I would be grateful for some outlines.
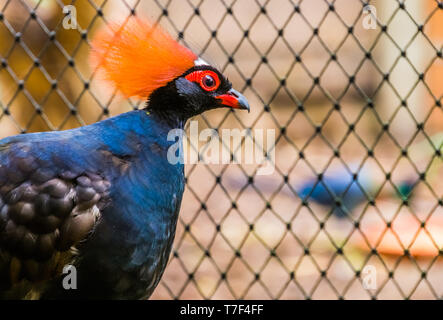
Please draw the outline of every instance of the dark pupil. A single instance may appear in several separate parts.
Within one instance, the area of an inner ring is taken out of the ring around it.
[[[212,76],[208,75],[206,75],[203,80],[204,85],[208,87],[213,87],[215,83],[215,81]]]

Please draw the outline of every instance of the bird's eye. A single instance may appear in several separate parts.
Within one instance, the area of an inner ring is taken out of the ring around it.
[[[207,91],[212,91],[216,90],[219,85],[220,80],[219,82],[217,75],[215,73],[208,71],[202,77],[200,82],[203,89]]]
[[[206,75],[203,79],[203,85],[208,88],[212,88],[215,84],[215,82],[214,78],[210,75]]]
[[[213,91],[217,90],[221,83],[220,79],[216,72],[215,72],[211,70],[197,70],[185,76],[186,79],[193,82],[199,83],[199,84],[203,90],[208,91]]]

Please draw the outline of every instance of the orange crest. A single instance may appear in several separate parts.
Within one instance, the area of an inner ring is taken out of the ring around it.
[[[156,89],[165,85],[169,82],[182,74],[193,66],[197,56],[192,52],[178,43],[158,25],[154,25],[149,22],[132,16],[123,25],[110,24],[109,29],[99,33],[92,42],[91,63],[94,68],[98,68],[106,80],[110,82],[127,97],[135,96],[146,99]]]

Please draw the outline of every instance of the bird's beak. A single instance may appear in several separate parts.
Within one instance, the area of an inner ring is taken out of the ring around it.
[[[246,98],[240,93],[234,89],[230,89],[226,94],[223,94],[215,97],[216,99],[221,100],[221,105],[237,109],[244,109],[250,111],[250,107],[248,102]]]

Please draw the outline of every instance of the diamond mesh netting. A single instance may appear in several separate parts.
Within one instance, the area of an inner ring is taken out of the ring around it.
[[[199,129],[256,129],[275,130],[275,169],[271,175],[257,175],[257,164],[186,164],[187,183],[173,253],[161,283],[153,295],[154,299],[324,299],[443,298],[443,188],[442,179],[443,114],[441,105],[443,82],[442,48],[443,28],[443,2],[434,0],[386,0],[372,1],[350,0],[136,0],[0,0],[0,138],[26,132],[67,129],[88,124],[143,106],[144,101],[126,100],[108,90],[88,64],[89,40],[97,30],[110,21],[135,14],[156,20],[174,36],[221,70],[249,100],[251,113],[234,113],[227,109],[211,111],[197,118]],[[245,152],[243,139],[230,148],[233,157]],[[192,149],[204,153],[204,140]],[[320,191],[326,194],[326,200],[320,200]],[[72,24],[73,7],[77,25]]]

